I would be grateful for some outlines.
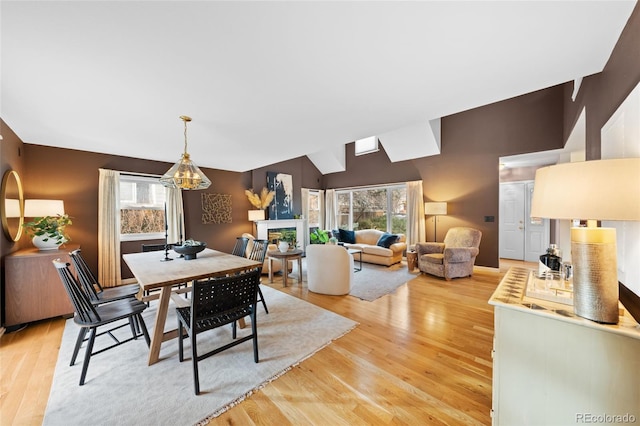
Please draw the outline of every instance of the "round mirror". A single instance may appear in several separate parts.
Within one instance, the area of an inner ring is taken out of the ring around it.
[[[22,226],[24,219],[24,205],[23,190],[19,176],[16,171],[10,170],[3,176],[0,194],[0,201],[3,206],[1,214],[1,218],[3,230],[7,238],[12,241],[18,241],[22,233]]]

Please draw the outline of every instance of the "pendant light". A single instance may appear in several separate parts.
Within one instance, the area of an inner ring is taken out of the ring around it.
[[[180,116],[184,123],[184,135],[185,139],[184,146],[184,152],[180,160],[176,163],[160,178],[160,182],[167,187],[188,190],[197,190],[209,188],[211,182],[195,163],[190,160],[190,156],[187,151],[187,122],[191,121],[191,118],[187,116]]]

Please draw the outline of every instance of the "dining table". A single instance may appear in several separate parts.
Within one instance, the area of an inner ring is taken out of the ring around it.
[[[159,361],[161,346],[162,342],[176,338],[179,330],[164,331],[173,285],[183,283],[241,272],[263,266],[261,262],[207,248],[206,248],[194,259],[187,260],[174,251],[169,251],[171,261],[165,261],[165,253],[156,251],[124,254],[123,259],[136,279],[143,292],[160,289],[160,295],[156,312],[154,330],[151,338],[148,365],[151,365]]]

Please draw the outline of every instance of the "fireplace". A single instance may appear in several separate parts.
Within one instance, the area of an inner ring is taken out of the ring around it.
[[[296,237],[299,247],[304,251],[308,242],[306,220],[302,219],[285,219],[281,220],[269,220],[257,221],[257,238],[270,240],[270,235],[269,237],[270,230],[279,231],[291,229],[295,229],[296,233]]]

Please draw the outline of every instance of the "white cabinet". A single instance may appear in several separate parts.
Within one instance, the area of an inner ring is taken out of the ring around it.
[[[603,325],[575,316],[572,307],[521,296],[529,270],[513,267],[505,276],[490,300],[495,312],[495,329],[493,363],[493,425],[563,425],[593,423],[616,424],[640,422],[640,327],[626,311],[617,325]]]

